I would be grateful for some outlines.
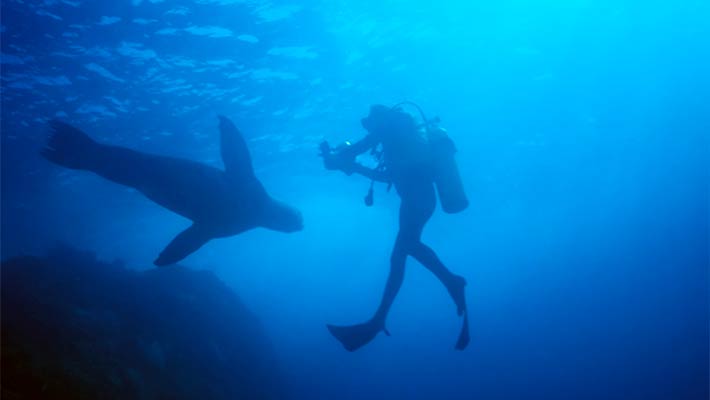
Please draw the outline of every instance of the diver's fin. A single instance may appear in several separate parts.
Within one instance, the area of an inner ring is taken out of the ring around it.
[[[86,169],[90,168],[96,154],[97,143],[82,131],[66,123],[56,120],[52,120],[49,122],[51,133],[46,146],[42,149],[40,154],[45,158],[50,161],[68,168],[77,169]]]
[[[230,176],[239,180],[255,176],[254,175],[251,158],[247,145],[242,135],[233,123],[228,118],[219,115],[219,126],[221,137],[221,153],[226,173]]]
[[[455,347],[456,350],[464,350],[468,345],[470,341],[469,324],[467,311],[464,311],[463,318],[463,323],[461,331]]]
[[[326,325],[331,334],[343,345],[345,349],[352,352],[372,341],[380,331],[384,331],[389,337],[389,332],[384,327],[370,321],[366,323],[349,326],[342,326]]]
[[[163,250],[159,256],[153,263],[157,266],[163,266],[177,263],[178,262],[197,250],[212,238],[203,228],[196,224],[194,224],[176,236],[167,247]]]

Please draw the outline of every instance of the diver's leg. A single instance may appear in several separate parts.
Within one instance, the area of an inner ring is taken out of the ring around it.
[[[327,325],[328,329],[333,336],[343,344],[344,348],[350,351],[354,351],[367,344],[372,340],[382,331],[389,335],[385,327],[385,321],[390,308],[403,282],[405,265],[407,255],[402,239],[398,236],[391,258],[391,267],[390,271],[380,305],[372,318],[367,322],[355,325],[345,326]]]
[[[453,274],[447,269],[437,256],[432,249],[422,243],[421,238],[424,227],[435,211],[436,200],[433,185],[420,184],[416,186],[414,191],[410,185],[407,191],[399,190],[403,196],[403,202],[400,214],[400,237],[407,239],[407,253],[412,256],[420,263],[428,269],[445,284],[450,281]]]
[[[413,257],[439,279],[446,288],[457,306],[457,311],[459,315],[466,309],[464,290],[466,282],[463,277],[453,274],[443,263],[432,249],[421,242],[421,235],[426,224],[434,213],[436,204],[436,195],[432,184],[420,184],[407,187],[408,191],[403,190],[403,206],[406,198],[407,212],[401,222],[401,226],[409,235],[407,247],[407,253]]]
[[[386,318],[397,294],[401,288],[404,278],[406,259],[407,256],[405,240],[402,234],[399,233],[390,260],[390,270],[381,301],[379,306],[373,318],[373,321],[384,328]]]
[[[456,304],[458,314],[460,315],[466,310],[465,293],[466,280],[463,277],[453,274],[441,261],[434,251],[429,247],[421,242],[419,242],[410,249],[410,254],[421,264],[435,275],[445,287]]]
[[[390,271],[381,301],[379,306],[373,317],[367,322],[355,325],[345,326],[327,325],[328,329],[333,336],[343,344],[344,348],[350,351],[354,351],[367,344],[372,340],[382,331],[388,334],[385,328],[385,320],[404,279],[404,272],[407,254],[407,239],[407,231],[401,229],[402,225],[403,215],[408,215],[404,203],[400,208],[400,230],[391,256],[390,265]]]
[[[391,256],[390,263],[390,271],[381,302],[372,320],[384,325],[385,319],[403,282],[407,255],[411,255],[411,251],[419,242],[424,225],[432,214],[435,206],[435,200],[434,193],[429,194],[426,190],[426,186],[409,185],[403,190],[400,186],[399,191],[402,198],[399,214],[399,230]]]
[[[413,245],[410,251],[410,255],[426,268],[434,274],[440,281],[446,285],[451,281],[454,275],[443,263],[431,248],[420,241],[417,244]]]

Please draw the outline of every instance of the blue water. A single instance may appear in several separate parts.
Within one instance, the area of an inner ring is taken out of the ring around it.
[[[102,142],[203,162],[221,168],[217,114],[229,116],[246,136],[257,175],[273,195],[301,209],[306,229],[290,235],[260,229],[209,243],[182,263],[192,268],[212,270],[235,291],[263,323],[285,373],[287,393],[294,399],[708,399],[708,207],[710,107],[710,5],[707,1],[643,2],[638,0],[453,2],[402,1],[132,0],[4,0],[2,8],[2,258],[43,253],[58,241],[96,252],[104,260],[120,259],[137,268],[147,268],[168,242],[190,223],[130,190],[89,173],[58,168],[37,156],[47,137],[46,121],[55,118],[70,122]],[[326,323],[349,324],[366,320],[376,308],[389,267],[389,256],[397,229],[398,196],[376,184],[374,207],[366,208],[362,201],[369,184],[366,179],[324,170],[316,151],[320,140],[335,142],[363,137],[359,122],[374,102],[391,105],[404,100],[416,101],[430,116],[439,116],[458,147],[457,161],[472,205],[463,214],[447,215],[438,210],[425,229],[424,239],[453,271],[466,277],[472,340],[464,353],[452,350],[461,323],[445,290],[430,273],[410,259],[403,287],[387,321],[391,337],[381,335],[356,353],[346,353],[325,328]]]

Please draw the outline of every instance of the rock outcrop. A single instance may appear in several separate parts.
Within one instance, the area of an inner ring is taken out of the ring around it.
[[[118,263],[109,264],[98,261],[94,255],[63,247],[51,252],[45,257],[27,257],[15,258],[2,263],[2,399],[268,399],[281,397],[281,383],[273,352],[257,318],[246,309],[235,294],[211,273],[179,267],[169,267],[141,272],[129,269]]]

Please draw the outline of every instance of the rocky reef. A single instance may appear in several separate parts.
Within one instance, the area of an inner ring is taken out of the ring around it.
[[[237,295],[211,273],[175,266],[139,272],[117,263],[100,262],[93,254],[62,247],[49,252],[46,256],[13,258],[2,263],[2,355],[2,399],[269,399],[282,397],[282,383],[271,347],[257,318],[244,307]]]

